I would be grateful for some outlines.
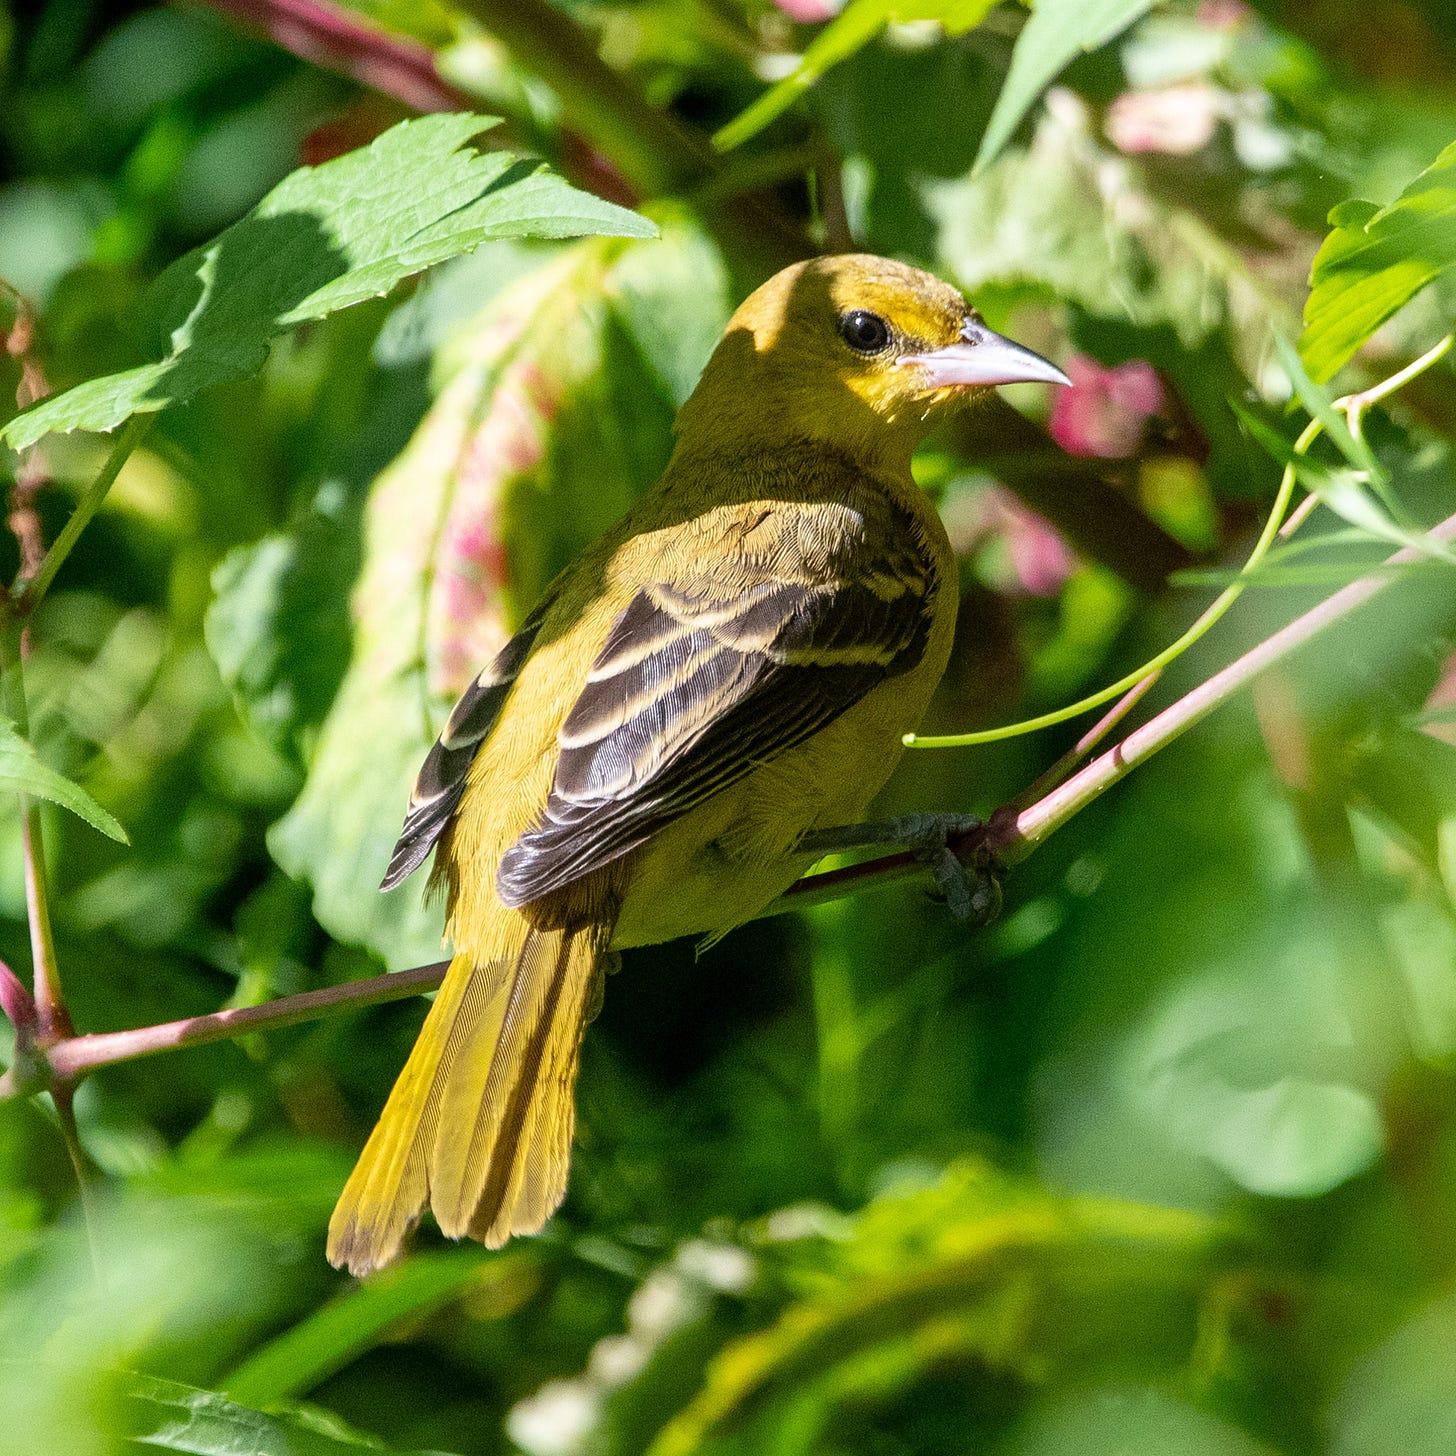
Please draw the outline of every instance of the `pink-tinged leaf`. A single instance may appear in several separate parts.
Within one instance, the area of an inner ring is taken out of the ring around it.
[[[318,920],[337,938],[370,946],[396,967],[435,956],[440,918],[423,904],[423,873],[388,899],[377,894],[416,771],[455,699],[498,651],[559,569],[610,524],[660,472],[670,448],[671,409],[612,315],[619,248],[588,243],[560,254],[505,288],[477,318],[467,320],[437,356],[438,395],[403,453],[376,479],[366,508],[363,570],[353,596],[353,659],[319,735],[303,792],[268,837],[271,851],[286,871],[313,883]]]
[[[1163,412],[1166,402],[1163,387],[1152,365],[1139,359],[1108,369],[1089,357],[1077,355],[1066,365],[1073,387],[1057,391],[1048,427],[1054,439],[1072,455],[1122,459],[1135,453],[1144,436],[1147,421]]]

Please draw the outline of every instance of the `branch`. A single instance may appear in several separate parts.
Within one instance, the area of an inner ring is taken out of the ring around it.
[[[278,1029],[317,1018],[331,1010],[362,1008],[434,989],[441,981],[450,962],[445,961],[400,972],[352,981],[255,1006],[236,1008],[126,1031],[80,1035],[68,1039],[49,1050],[48,1061],[56,1078],[75,1079],[100,1066],[161,1052],[230,1039],[258,1031]],[[16,1091],[0,1077],[0,1093]]]
[[[345,76],[366,87],[392,97],[421,112],[469,110],[470,98],[440,75],[433,50],[419,41],[380,29],[328,0],[207,0],[212,6],[244,21],[247,28],[262,33],[281,48],[322,68]]]
[[[1021,861],[1080,810],[1255,679],[1257,675],[1354,612],[1400,578],[1388,569],[1423,559],[1416,550],[1396,552],[1379,570],[1354,582],[1292,622],[1183,697],[1045,797],[1020,812],[1010,805],[994,814],[988,825],[962,838],[955,848],[963,860],[1012,864]],[[62,1041],[45,1053],[50,1075],[70,1082],[102,1066],[166,1051],[297,1024],[336,1010],[363,1008],[434,989],[443,978],[448,961],[406,971],[358,980],[252,1007],[233,1009],[127,1031],[83,1035]],[[925,874],[912,854],[900,853],[805,877],[762,913],[765,918]],[[0,1079],[0,1098],[36,1091],[38,1085],[14,1067]],[[1455,514],[1428,533],[1439,541],[1456,540]]]

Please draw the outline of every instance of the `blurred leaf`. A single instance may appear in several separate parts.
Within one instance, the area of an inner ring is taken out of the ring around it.
[[[1325,432],[1351,466],[1367,472],[1373,482],[1382,485],[1388,481],[1388,475],[1366,442],[1354,434],[1345,415],[1336,409],[1329,393],[1309,377],[1297,349],[1277,330],[1274,336],[1276,350],[1298,398],[1312,417],[1320,422]]]
[[[330,481],[318,493],[309,510],[294,527],[233,550],[212,573],[213,598],[205,617],[205,641],[223,679],[245,704],[251,723],[276,747],[288,747],[299,757],[307,750],[300,737],[323,720],[346,668],[350,649],[347,617],[340,611],[339,594],[358,574],[358,504],[348,500],[343,484]]]
[[[216,1392],[140,1374],[120,1376],[118,1393],[132,1439],[140,1445],[205,1456],[347,1456],[353,1456],[361,1450],[387,1453],[392,1450],[376,1440],[350,1429],[336,1417],[300,1412],[267,1414],[241,1405]],[[449,1456],[440,1452],[410,1452],[397,1456]]]
[[[1456,1369],[1450,1355],[1456,1344],[1456,1302],[1449,1295],[1430,1304],[1357,1364],[1348,1377],[1331,1410],[1330,1456],[1444,1456],[1456,1447]]]
[[[800,1394],[839,1365],[958,1312],[990,1311],[993,1316],[974,1342],[988,1361],[1019,1358],[1022,1342],[1007,1331],[996,1293],[1031,1278],[1054,1304],[1052,1290],[1065,1270],[1121,1256],[1136,1257],[1150,1270],[1163,1258],[1173,1261],[1160,1277],[1186,1278],[1185,1260],[1205,1249],[1213,1227],[1202,1219],[1177,1211],[1095,1200],[1061,1200],[968,1161],[954,1166],[932,1187],[888,1194],[864,1210],[833,1275],[819,1280],[812,1296],[790,1306],[772,1327],[728,1345],[709,1367],[701,1394],[665,1426],[649,1449],[649,1456],[688,1456],[770,1399]]]
[[[1068,107],[1042,116],[1028,149],[1011,149],[981,172],[949,180],[927,179],[920,185],[924,205],[935,223],[934,246],[943,264],[973,299],[992,287],[1076,303],[1091,315],[1152,325],[1170,324],[1182,349],[1197,347],[1229,307],[1230,279],[1215,272],[1168,208],[1146,193],[1124,159],[1111,157],[1093,134],[1085,111]]]
[[[1000,0],[854,0],[815,37],[793,70],[715,134],[714,143],[720,150],[729,150],[747,141],[785,111],[829,69],[852,56],[889,25],[925,20],[939,22],[951,36],[960,34],[978,25]]]
[[[532,1257],[528,1250],[492,1255],[476,1248],[417,1254],[349,1290],[254,1353],[221,1383],[231,1398],[245,1404],[270,1407],[280,1400],[303,1395],[406,1319],[423,1317],[447,1302],[475,1288],[497,1286],[515,1277]]]
[[[1038,96],[1063,68],[1081,52],[1092,51],[1113,38],[1152,8],[1154,0],[1036,0],[1031,16],[1017,40],[1010,69],[980,147],[973,172],[979,173],[994,161]]]
[[[1296,454],[1290,444],[1258,416],[1236,400],[1229,403],[1250,433],[1277,461],[1293,471],[1297,479],[1337,516],[1371,537],[1396,544],[1443,564],[1456,566],[1456,551],[1441,541],[1425,533],[1409,529],[1397,523],[1373,493],[1366,479],[1367,472],[1332,467],[1305,454]]]
[[[87,382],[32,407],[0,430],[0,439],[20,450],[51,431],[110,430],[136,412],[161,410],[213,385],[254,372],[263,365],[269,340],[282,331],[390,291],[401,279],[499,237],[603,234],[648,237],[657,230],[642,217],[571,187],[539,163],[519,160],[507,152],[475,150],[469,143],[496,120],[467,114],[442,114],[400,123],[365,148],[287,177],[246,217],[170,267],[154,284],[144,308],[166,355],[155,363]]]
[[[1220,1419],[1155,1388],[1119,1384],[1090,1390],[1038,1405],[1017,1423],[1012,1439],[1005,1445],[1006,1456],[1176,1456],[1273,1456],[1273,1449]]]
[[[47,767],[39,758],[30,743],[20,735],[9,720],[0,719],[0,790],[46,799],[68,809],[111,839],[124,844],[129,842],[123,826],[88,793],[78,785]]]
[[[1431,281],[1456,264],[1456,143],[1452,143],[1385,209],[1364,201],[1343,202],[1328,215],[1332,229],[1316,255],[1311,274],[1311,291],[1304,310],[1305,330],[1298,347],[1314,379],[1323,383],[1336,373],[1383,323]]]

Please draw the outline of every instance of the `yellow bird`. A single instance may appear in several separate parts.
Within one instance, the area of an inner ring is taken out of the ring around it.
[[[605,960],[617,949],[735,928],[775,900],[828,849],[847,843],[909,842],[926,849],[963,913],[975,907],[945,846],[945,815],[855,826],[902,753],[902,735],[917,726],[949,655],[957,608],[957,567],[943,526],[910,475],[912,449],[944,409],[1012,381],[1068,382],[1050,362],[989,330],[957,291],[929,274],[876,256],[816,258],[779,272],[740,306],[676,422],[676,446],[663,476],[620,523],[553,582],[514,638],[464,694],[422,768],[383,888],[395,886],[436,847],[435,877],[446,888],[453,959],[413,1050],[332,1216],[327,1256],[359,1274],[391,1262],[428,1203],[443,1233],[495,1246],[544,1225],[566,1193],[580,1040],[600,1001]]]

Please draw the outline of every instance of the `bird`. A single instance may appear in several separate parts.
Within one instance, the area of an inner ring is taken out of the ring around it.
[[[451,961],[418,1038],[332,1214],[327,1258],[360,1276],[394,1261],[428,1205],[442,1233],[494,1247],[544,1226],[565,1197],[574,1127],[574,1091],[583,1032],[601,1003],[604,974],[620,950],[689,935],[717,937],[758,915],[831,848],[847,843],[939,841],[940,866],[958,872],[939,815],[869,827],[860,822],[920,720],[949,657],[958,604],[957,565],[938,513],[911,475],[912,450],[942,416],[1015,381],[1070,382],[1052,362],[990,329],[955,287],[916,267],[867,254],[837,254],[796,263],[768,279],[739,306],[674,424],[674,446],[663,474],[615,526],[556,577],[505,647],[464,692],[421,768],[382,888],[393,888],[435,851],[432,885],[444,890]]]

